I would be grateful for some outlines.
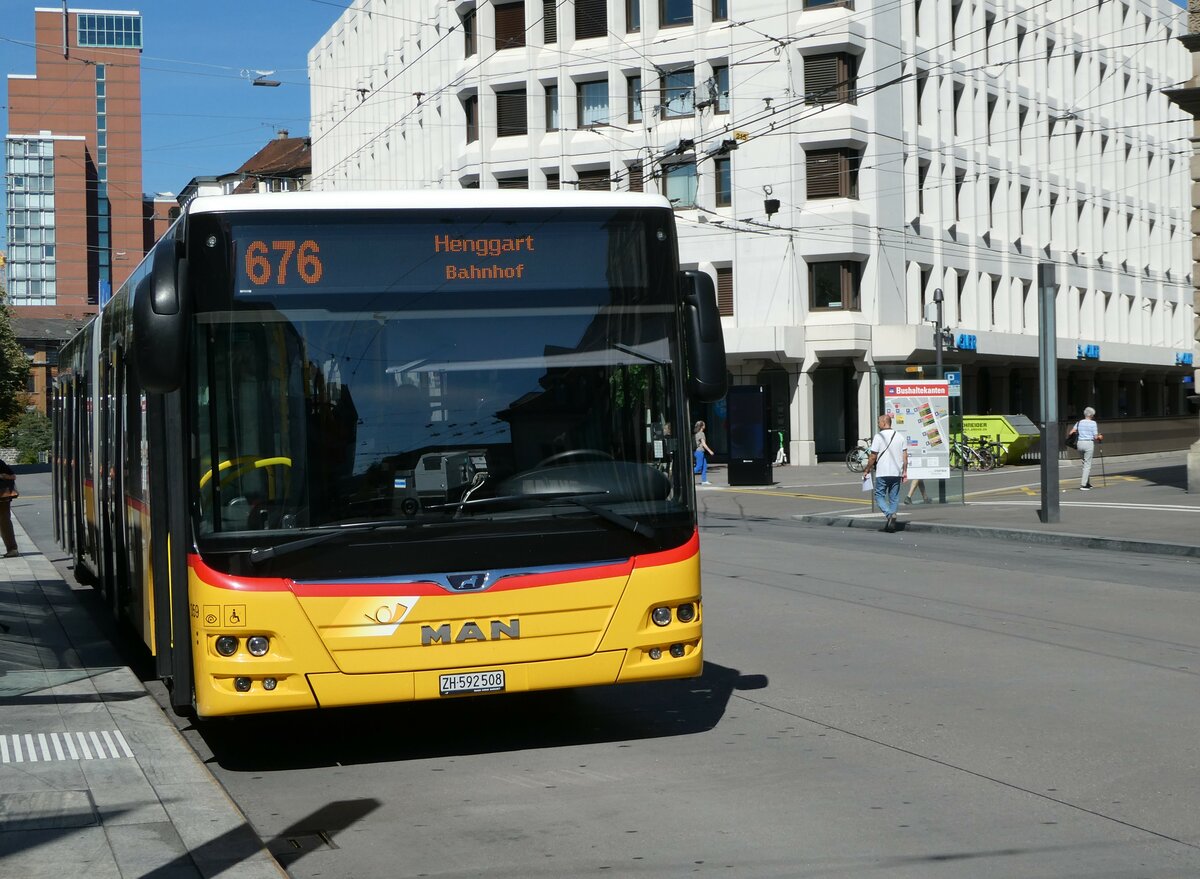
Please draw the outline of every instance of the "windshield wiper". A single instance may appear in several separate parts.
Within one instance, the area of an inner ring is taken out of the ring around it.
[[[433,506],[428,509],[448,509],[453,508],[460,511],[465,507],[508,504],[532,501],[544,506],[560,501],[572,504],[581,508],[604,520],[633,533],[653,540],[657,532],[653,527],[607,508],[593,504],[584,499],[610,493],[605,491],[583,493],[564,491],[546,491],[466,500],[458,503]]]
[[[308,537],[268,547],[255,547],[250,550],[248,556],[251,564],[257,564],[326,542],[349,533],[368,533],[383,528],[393,528],[408,527],[418,524],[418,520],[401,519],[370,522],[345,523],[333,526],[336,530],[327,531]]]

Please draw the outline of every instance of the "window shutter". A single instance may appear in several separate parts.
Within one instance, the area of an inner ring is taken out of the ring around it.
[[[547,190],[560,190],[560,175],[556,172],[546,173],[546,186]]]
[[[811,199],[832,198],[841,196],[841,157],[838,150],[813,151],[806,156],[807,197]]]
[[[524,2],[518,2],[494,7],[495,19],[495,40],[497,50],[503,49],[521,47],[526,45],[525,37]]]
[[[732,267],[717,267],[717,302],[719,314],[723,316],[733,316],[734,312],[733,287],[733,272]]]
[[[528,180],[527,176],[500,178],[496,181],[499,189],[528,189]]]
[[[838,102],[838,59],[836,55],[807,56],[804,60],[804,68],[806,103],[810,105],[818,105]]]
[[[629,192],[644,192],[644,173],[642,164],[632,164],[628,166],[629,182]]]
[[[523,135],[527,133],[527,110],[526,91],[523,89],[506,92],[501,92],[496,94],[497,108],[497,137]]]
[[[544,32],[543,37],[544,44],[549,45],[557,43],[557,0],[543,0],[543,28]]]
[[[609,171],[605,169],[578,172],[578,191],[609,191],[611,187]]]
[[[607,0],[575,0],[575,23],[576,39],[581,39],[606,36],[607,32]]]

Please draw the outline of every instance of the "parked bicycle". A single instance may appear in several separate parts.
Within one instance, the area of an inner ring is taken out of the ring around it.
[[[992,453],[985,448],[979,448],[971,445],[971,438],[965,436],[951,440],[950,448],[950,464],[952,468],[982,471],[990,470],[996,465]]]
[[[851,472],[860,473],[864,471],[869,455],[870,438],[860,438],[856,446],[849,451],[846,456],[846,465]]]
[[[1002,467],[1007,461],[1007,446],[998,439],[989,440],[981,436],[978,440],[978,448],[982,451],[988,452],[991,456],[995,468]]]

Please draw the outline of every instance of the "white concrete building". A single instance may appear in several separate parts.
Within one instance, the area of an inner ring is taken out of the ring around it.
[[[1161,93],[1190,77],[1183,10],[1168,0],[1043,0],[516,0],[356,0],[310,54],[313,188],[597,188],[658,190],[677,200],[682,260],[713,274],[718,283],[733,381],[767,386],[775,425],[786,434],[794,464],[841,452],[868,431],[876,368],[934,363],[934,327],[924,316],[937,288],[944,291],[944,323],[960,350],[946,351],[945,362],[962,368],[966,411],[1037,414],[1037,265],[1056,264],[1061,404],[1064,415],[1094,404],[1102,419],[1183,414],[1193,335],[1189,118]],[[707,413],[711,436],[720,440],[720,409]]]

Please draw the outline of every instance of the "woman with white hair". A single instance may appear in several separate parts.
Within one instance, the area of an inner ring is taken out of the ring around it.
[[[1084,418],[1077,423],[1067,435],[1078,434],[1077,449],[1081,456],[1083,462],[1080,485],[1080,491],[1091,491],[1090,476],[1095,444],[1103,440],[1103,436],[1099,431],[1095,420],[1096,410],[1087,406],[1084,410]]]

